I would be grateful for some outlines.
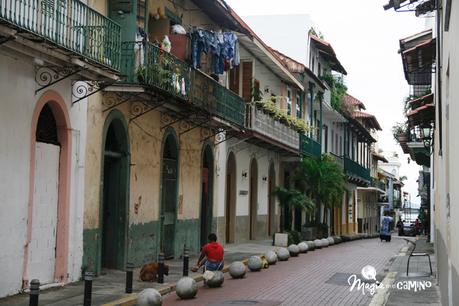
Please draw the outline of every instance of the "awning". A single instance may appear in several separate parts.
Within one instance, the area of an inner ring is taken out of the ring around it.
[[[435,121],[435,106],[433,100],[434,96],[433,94],[429,94],[409,102],[409,106],[411,107],[411,111],[407,112],[407,116],[409,120],[410,126],[416,126],[420,125],[424,123],[430,123]]]
[[[431,85],[432,73],[432,66],[435,61],[436,55],[436,39],[432,37],[432,30],[428,30],[400,40],[400,51],[402,58],[404,71],[407,82],[411,85]]]
[[[383,161],[381,162],[388,163],[388,160],[382,155],[375,152],[372,152],[372,154],[376,160]]]
[[[353,117],[357,119],[358,118],[367,123],[369,127],[378,130],[382,130],[382,129],[379,123],[374,115],[370,114],[360,111],[354,111],[352,114]]]
[[[317,48],[322,56],[328,61],[331,63],[330,68],[335,71],[339,72],[347,76],[347,72],[338,59],[335,52],[332,47],[331,44],[319,38],[314,35],[310,35],[310,39],[311,44],[313,43]]]
[[[381,189],[380,189],[376,187],[357,187],[357,190],[361,191],[372,192],[376,192],[382,194],[386,194],[386,192]]]

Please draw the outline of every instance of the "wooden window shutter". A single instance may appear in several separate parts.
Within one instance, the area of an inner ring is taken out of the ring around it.
[[[230,90],[237,94],[238,95],[240,95],[239,88],[240,74],[240,70],[239,66],[236,67],[230,70],[230,77],[229,84]]]
[[[243,62],[242,65],[242,96],[245,101],[251,101],[252,77],[253,79],[253,63],[251,62]]]

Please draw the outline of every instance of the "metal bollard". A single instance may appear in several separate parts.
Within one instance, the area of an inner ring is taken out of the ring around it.
[[[29,306],[38,306],[39,299],[40,283],[38,279],[33,279],[30,284],[29,302]]]
[[[158,279],[157,277],[158,283],[164,283],[164,264],[165,256],[163,252],[160,252],[158,256],[158,269],[157,274],[158,272]]]
[[[92,298],[92,282],[94,275],[94,273],[92,272],[85,272],[84,277],[84,283],[85,281],[84,288],[84,306],[91,306]]]
[[[189,252],[187,248],[184,249],[183,260],[183,276],[188,276],[189,270]]]
[[[126,266],[126,283],[125,292],[128,293],[132,293],[133,289],[133,271],[134,267],[133,263],[127,263]]]

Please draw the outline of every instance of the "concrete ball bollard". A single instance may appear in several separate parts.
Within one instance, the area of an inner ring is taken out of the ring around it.
[[[306,241],[306,243],[308,246],[308,251],[314,251],[316,247],[314,242],[312,241]]]
[[[278,259],[278,258],[277,254],[273,251],[268,251],[265,253],[265,257],[269,265],[275,265]]]
[[[247,267],[243,263],[239,261],[235,261],[230,265],[229,270],[231,277],[237,279],[242,278],[246,275],[247,269]]]
[[[333,236],[333,237],[335,244],[338,244],[342,242],[342,240],[340,236]]]
[[[149,288],[142,290],[139,294],[137,298],[137,305],[140,306],[161,306],[162,304],[162,297],[160,293],[156,290],[152,288]]]
[[[206,283],[209,288],[214,288],[221,287],[224,281],[224,275],[222,271],[212,271],[214,274],[212,278],[208,280],[207,281]]]
[[[300,252],[301,253],[307,253],[308,249],[308,245],[307,242],[303,241],[304,242],[300,242],[298,245]]]
[[[280,248],[276,251],[279,261],[287,261],[289,259],[290,255],[288,249],[284,248]]]
[[[190,299],[195,297],[197,293],[198,289],[198,286],[196,282],[193,278],[189,277],[183,277],[177,282],[176,287],[176,293],[179,298],[184,299]]]
[[[292,244],[288,246],[288,250],[290,254],[290,256],[295,257],[299,256],[300,250],[297,244]]]
[[[262,269],[263,264],[262,260],[260,256],[251,256],[248,260],[248,266],[249,270],[254,272],[259,271]]]
[[[333,237],[328,237],[327,240],[329,241],[329,245],[334,245],[335,244],[334,239]]]
[[[322,241],[322,247],[328,247],[329,246],[329,242],[328,239],[324,238],[320,240]]]
[[[322,241],[320,239],[316,239],[313,241],[315,246],[317,249],[321,249],[322,247]]]

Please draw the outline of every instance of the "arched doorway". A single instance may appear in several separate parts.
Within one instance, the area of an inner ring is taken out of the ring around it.
[[[175,226],[177,214],[177,203],[178,181],[178,165],[179,151],[177,139],[173,131],[169,131],[165,133],[165,138],[163,144],[161,166],[162,164],[161,179],[161,236],[160,247],[166,258],[173,258],[175,252],[174,248],[175,244]]]
[[[211,147],[207,144],[204,148],[202,156],[202,171],[201,204],[201,212],[200,216],[201,224],[200,240],[201,246],[207,242],[207,238],[211,231],[212,226],[213,208],[212,196],[213,194],[213,156]]]
[[[101,227],[102,231],[101,242],[101,268],[116,269],[120,270],[125,268],[127,233],[128,211],[128,194],[129,186],[128,182],[129,172],[129,146],[127,128],[121,113],[113,111],[106,120],[103,153],[103,167],[102,198]]]
[[[258,199],[258,169],[257,162],[255,158],[253,158],[250,165],[250,183],[249,192],[250,196],[249,203],[249,212],[250,218],[249,222],[250,236],[250,240],[256,239],[257,233],[256,234],[257,228],[257,217],[258,203],[257,205]]]
[[[274,163],[272,162],[271,161],[269,169],[268,182],[268,235],[273,235],[275,231],[275,198],[274,194],[276,181],[275,178],[275,172]]]
[[[67,277],[68,235],[68,193],[70,174],[70,124],[65,104],[60,96],[53,92],[47,92],[38,102],[32,123],[33,127],[33,140],[31,156],[31,183],[28,230],[27,265],[27,269],[25,273],[29,279],[39,279],[42,284],[52,283],[56,281],[65,281]]]
[[[227,162],[226,169],[226,178],[225,215],[226,224],[225,229],[226,243],[230,243],[234,242],[235,225],[236,211],[236,162],[234,154],[230,151]]]

